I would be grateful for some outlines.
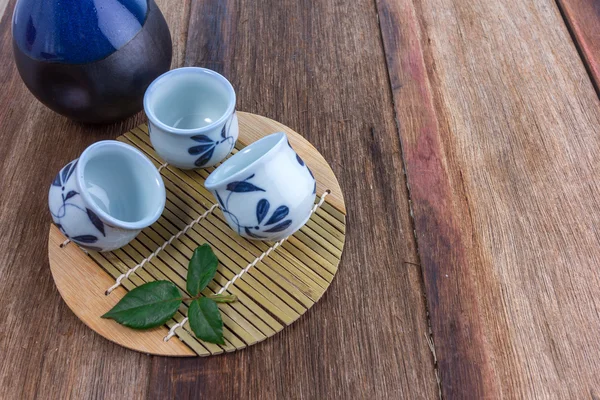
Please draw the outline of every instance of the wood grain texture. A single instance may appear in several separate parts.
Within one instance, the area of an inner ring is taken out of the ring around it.
[[[600,279],[597,225],[600,221],[600,187],[598,182],[600,146],[600,104],[555,3],[551,2],[433,0],[429,1],[378,0],[378,6],[405,161],[443,395],[447,398],[597,398],[600,391],[598,368],[600,361]]]
[[[6,11],[6,8],[9,2],[9,0],[0,0],[0,19],[2,19]]]
[[[390,94],[385,89],[387,81],[373,2],[306,2],[194,2],[193,26],[187,39],[189,1],[173,4],[163,0],[158,2],[168,22],[174,42],[174,67],[183,63],[211,67],[231,77],[238,92],[238,109],[264,114],[292,126],[308,137],[333,165],[343,188],[351,189],[350,246],[341,266],[348,271],[336,280],[332,292],[299,321],[277,337],[241,353],[185,363],[153,358],[151,374],[147,375],[149,358],[116,346],[91,332],[64,305],[53,285],[47,264],[46,241],[48,216],[46,210],[47,184],[65,161],[75,158],[86,146],[98,140],[112,138],[144,121],[142,113],[121,123],[103,128],[74,124],[44,108],[26,90],[13,66],[10,48],[10,19],[6,11],[0,25],[0,105],[0,168],[0,220],[2,252],[0,256],[0,319],[0,353],[12,362],[0,366],[1,398],[133,398],[175,395],[197,397],[202,394],[220,398],[244,397],[283,398],[434,398],[437,394],[430,353],[424,335],[427,330],[419,267],[402,263],[416,259]],[[13,293],[26,293],[35,307],[24,308],[22,298]],[[389,212],[382,212],[381,203],[390,204]],[[186,39],[192,50],[186,58]],[[318,352],[305,351],[313,346]],[[14,8],[12,0],[6,10]]]
[[[596,0],[556,0],[571,31],[588,68],[595,85],[597,92],[600,94],[600,2]]]
[[[298,321],[273,338],[242,351],[201,360],[154,358],[149,392],[165,398],[197,397],[283,399],[438,398],[431,356],[426,340],[427,328],[419,267],[403,261],[415,261],[416,257],[400,151],[374,3],[370,1],[264,1],[193,1],[185,65],[214,68],[231,80],[238,96],[238,109],[255,113],[280,121],[306,137],[330,163],[342,187],[348,212],[346,246],[336,279],[320,301]]]
[[[0,367],[0,398],[107,398],[144,398],[147,394],[150,360],[147,356],[127,350],[108,341],[93,332],[78,320],[61,299],[54,285],[48,264],[47,241],[47,228],[50,217],[47,208],[48,183],[65,162],[78,156],[85,147],[98,140],[113,138],[141,123],[145,119],[141,113],[123,122],[107,126],[87,126],[71,122],[44,107],[27,91],[14,66],[11,42],[11,18],[15,0],[10,0],[0,22],[0,114],[0,211],[0,247],[0,321],[0,353],[4,361]],[[168,0],[158,0],[170,28],[174,44],[174,67],[183,59],[190,1],[179,2],[176,8]]]

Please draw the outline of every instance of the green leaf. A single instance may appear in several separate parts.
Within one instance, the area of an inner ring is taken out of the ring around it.
[[[153,281],[140,286],[127,293],[112,309],[101,317],[111,319],[125,326],[137,329],[147,329],[162,325],[172,317],[178,309],[182,301],[181,295],[178,289],[172,282],[166,281]]]
[[[212,294],[214,295],[210,295],[207,297],[218,303],[232,303],[238,300],[236,295],[226,295]]]
[[[204,341],[216,344],[225,344],[223,337],[223,324],[220,312],[215,301],[206,297],[202,297],[192,302],[188,310],[188,315],[190,326],[197,337]]]
[[[196,297],[209,283],[213,279],[218,267],[218,259],[208,244],[203,244],[195,250],[189,263],[188,268],[186,288],[189,294]]]

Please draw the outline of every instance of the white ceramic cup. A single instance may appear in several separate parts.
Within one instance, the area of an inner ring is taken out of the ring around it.
[[[164,183],[158,171],[149,159],[138,150],[131,146],[117,141],[100,141],[88,147],[78,159],[72,161],[61,169],[50,186],[49,195],[49,208],[54,222],[67,238],[80,245],[96,251],[109,251],[122,247],[135,238],[140,231],[154,223],[161,215],[165,206],[166,194]]]
[[[285,134],[281,132],[266,136],[241,150],[224,162],[208,176],[204,185],[216,198],[231,228],[239,234],[249,239],[277,241],[294,233],[304,225],[310,216],[310,211],[313,206],[316,194],[316,182],[310,169],[291,147]]]
[[[152,144],[158,155],[168,163],[182,169],[204,168],[214,166],[230,154],[238,137],[238,122],[235,110],[236,98],[235,92],[229,81],[221,75],[211,70],[197,67],[187,67],[172,70],[158,77],[147,89],[144,98],[144,108],[149,121],[149,131]]]

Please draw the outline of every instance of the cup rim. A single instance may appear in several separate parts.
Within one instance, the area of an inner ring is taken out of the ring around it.
[[[227,78],[217,72],[206,68],[198,67],[181,67],[165,72],[154,80],[148,87],[145,92],[143,101],[144,111],[150,122],[155,125],[168,132],[181,135],[193,135],[209,131],[220,125],[224,122],[231,116],[235,109],[236,101],[236,94],[233,87]],[[159,120],[149,105],[150,98],[154,91],[156,86],[162,81],[172,75],[184,74],[185,73],[196,73],[209,75],[224,84],[230,96],[227,108],[220,118],[205,126],[197,128],[188,129],[176,128],[168,125]]]
[[[81,193],[80,193],[86,203],[103,221],[112,226],[133,230],[142,229],[151,225],[159,219],[164,209],[166,202],[166,191],[164,182],[159,172],[154,165],[141,151],[130,145],[118,141],[110,140],[103,140],[95,143],[86,148],[79,158],[77,164],[76,181]],[[151,214],[140,220],[131,222],[120,220],[112,216],[100,208],[92,198],[86,189],[84,177],[85,166],[89,160],[89,156],[99,149],[105,147],[118,147],[131,154],[135,157],[139,159],[148,166],[158,184],[158,191],[157,195],[161,197],[156,209]]]
[[[226,160],[213,171],[206,179],[204,185],[208,190],[216,189],[224,183],[242,175],[246,175],[251,168],[258,163],[261,162],[280,148],[287,140],[287,135],[283,132],[277,132],[266,136],[248,145]],[[279,137],[276,143],[262,155],[252,162],[239,170],[218,180],[217,179],[219,170],[223,170],[227,165],[232,163],[237,158],[241,158],[250,150],[258,146],[261,142],[269,140],[274,137]]]

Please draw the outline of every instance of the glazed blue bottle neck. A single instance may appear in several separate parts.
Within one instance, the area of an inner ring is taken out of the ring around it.
[[[15,8],[13,19],[13,37],[20,51],[36,60],[73,64],[81,64],[99,60],[108,56],[131,40],[141,29],[144,24],[148,9],[148,0],[19,0]]]

